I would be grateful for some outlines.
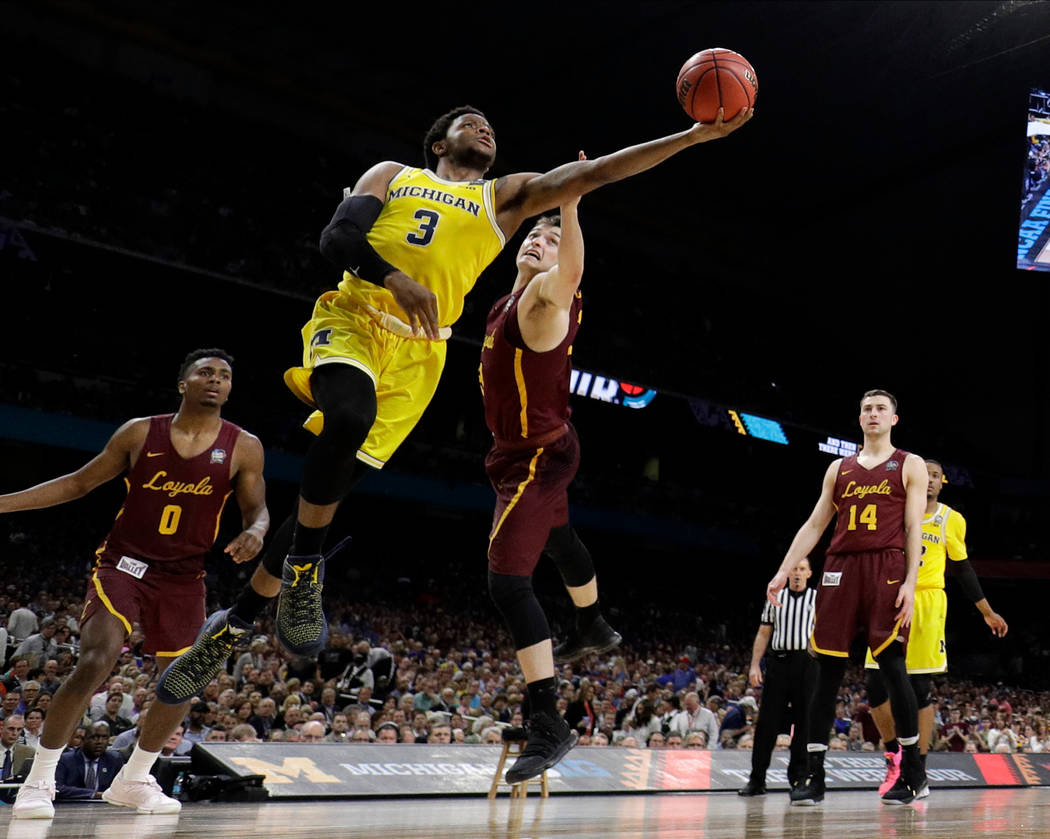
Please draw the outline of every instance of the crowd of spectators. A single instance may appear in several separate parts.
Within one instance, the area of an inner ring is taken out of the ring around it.
[[[494,615],[479,607],[455,608],[456,596],[439,588],[409,604],[349,602],[334,592],[327,602],[332,621],[332,639],[317,660],[290,658],[274,643],[269,617],[257,625],[257,633],[191,706],[184,724],[166,744],[164,754],[185,754],[198,742],[237,742],[499,744],[503,728],[522,724],[525,687],[508,639]],[[559,667],[559,709],[578,733],[582,747],[750,749],[762,693],[746,680],[749,651],[746,635],[724,643],[705,633],[675,630],[685,616],[669,611],[662,618],[660,638],[642,634],[652,619],[641,610],[637,616],[618,615],[626,636],[635,640],[609,655]],[[28,596],[11,584],[0,596],[0,621],[7,633],[7,657],[0,680],[0,721],[5,739],[31,748],[38,741],[52,697],[76,663],[79,603],[68,593],[45,587]],[[1050,749],[1045,709],[1050,707],[1050,694],[938,676],[934,682],[936,725],[932,750],[979,752],[1042,752]],[[141,652],[141,634],[134,632],[107,682],[99,687],[70,746],[97,740],[126,758],[154,699],[155,663]],[[882,747],[868,707],[862,669],[851,670],[841,688],[830,748],[874,752]],[[60,797],[75,798],[80,787],[59,782]],[[20,774],[17,758],[7,766],[8,778]],[[788,747],[785,731],[776,748]]]
[[[1050,125],[1046,125],[1049,134],[1034,135],[1029,138],[1026,175],[1022,200],[1022,210],[1026,207],[1031,200],[1044,192],[1050,177]]]

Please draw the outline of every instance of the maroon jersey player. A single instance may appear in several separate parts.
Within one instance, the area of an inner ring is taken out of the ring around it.
[[[583,271],[583,243],[574,201],[562,207],[562,216],[539,218],[518,251],[517,274],[511,293],[497,302],[489,313],[481,358],[480,374],[487,423],[494,439],[484,465],[497,497],[488,550],[489,591],[511,634],[527,685],[529,701],[528,743],[505,777],[512,784],[535,776],[559,761],[575,743],[577,738],[557,712],[554,659],[569,661],[614,648],[621,638],[601,616],[594,568],[590,555],[569,524],[567,489],[577,470],[580,455],[577,435],[569,420],[570,353],[581,319],[581,299],[578,287]],[[562,644],[553,649],[548,621],[532,589],[532,574],[542,553],[547,553],[556,564],[576,608],[576,628]]]
[[[55,694],[31,771],[12,808],[15,818],[52,818],[56,764],[94,690],[109,675],[135,622],[144,632],[143,652],[155,655],[160,670],[192,644],[205,619],[204,557],[216,540],[220,515],[231,492],[236,494],[245,529],[224,548],[236,563],[252,559],[259,551],[269,523],[262,474],[264,456],[260,440],[220,417],[232,386],[232,358],[222,350],[208,349],[191,352],[181,366],[177,385],[182,397],[177,414],[134,419],[119,427],[102,452],[76,472],[0,498],[0,512],[46,508],[72,500],[126,471],[127,497],[109,533],[97,551],[81,618],[81,642],[78,666]],[[149,813],[178,812],[181,804],[163,793],[148,772],[165,742],[184,719],[189,702],[172,706],[154,702],[131,758],[101,797],[111,803]]]
[[[890,432],[898,420],[896,399],[886,391],[873,390],[863,394],[860,421],[865,441],[859,454],[834,461],[825,472],[821,495],[809,518],[796,535],[779,570],[767,587],[767,597],[774,604],[791,568],[811,551],[834,516],[836,524],[820,583],[811,646],[819,662],[819,675],[810,713],[809,765],[806,779],[791,790],[791,804],[808,805],[820,802],[824,795],[824,763],[838,690],[848,661],[851,643],[860,632],[874,655],[886,682],[903,751],[900,779],[881,799],[888,804],[911,803],[926,785],[918,751],[917,703],[905,670],[905,652],[921,552],[921,527],[924,514],[927,476],[923,459],[893,447]]]

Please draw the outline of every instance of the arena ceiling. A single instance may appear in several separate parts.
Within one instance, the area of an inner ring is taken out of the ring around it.
[[[1018,474],[1045,475],[1050,462],[1044,418],[1048,387],[1042,335],[1049,275],[1014,270],[1028,87],[1050,85],[1050,4],[1030,2],[692,2],[442,5],[148,3],[119,0],[102,5],[40,0],[28,10],[1,3],[7,22],[67,40],[86,34],[132,48],[93,57],[96,63],[125,61],[131,75],[137,49],[169,57],[176,88],[191,86],[194,72],[207,97],[248,100],[257,119],[280,113],[284,127],[330,146],[359,146],[365,159],[417,159],[420,135],[436,114],[466,101],[483,109],[496,127],[501,150],[496,173],[550,168],[584,149],[592,156],[688,126],[674,96],[674,79],[683,60],[702,47],[727,46],[748,56],[758,72],[760,91],[755,120],[730,139],[687,151],[659,169],[586,198],[580,210],[589,236],[589,292],[615,299],[590,326],[617,348],[616,364],[663,371],[651,385],[728,400],[747,394],[755,409],[841,423],[861,390],[878,385],[898,392],[908,424],[925,429],[925,442]]]

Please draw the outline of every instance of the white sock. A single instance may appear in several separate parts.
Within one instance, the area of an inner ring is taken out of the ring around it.
[[[125,781],[144,782],[149,778],[149,771],[161,751],[149,752],[144,750],[137,743],[132,754],[123,768]]]
[[[26,783],[44,781],[54,783],[57,764],[64,750],[64,746],[52,749],[45,747],[39,743],[34,758],[29,774],[26,779]]]
[[[808,743],[807,746],[807,752],[825,752],[828,750],[828,746],[826,744],[814,743]]]

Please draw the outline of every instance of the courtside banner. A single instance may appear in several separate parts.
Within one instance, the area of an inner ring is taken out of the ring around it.
[[[500,746],[464,745],[414,745],[267,743],[217,743],[198,744],[193,751],[194,771],[200,774],[263,775],[269,796],[282,798],[488,794],[500,753]],[[738,790],[747,780],[750,772],[750,752],[579,747],[547,774],[551,794],[701,791]],[[927,759],[931,788],[1050,785],[1050,755],[974,755],[932,752]],[[825,761],[827,785],[830,789],[874,789],[882,782],[886,767],[881,753],[829,752]],[[766,783],[772,789],[787,789],[787,752],[775,752]]]

